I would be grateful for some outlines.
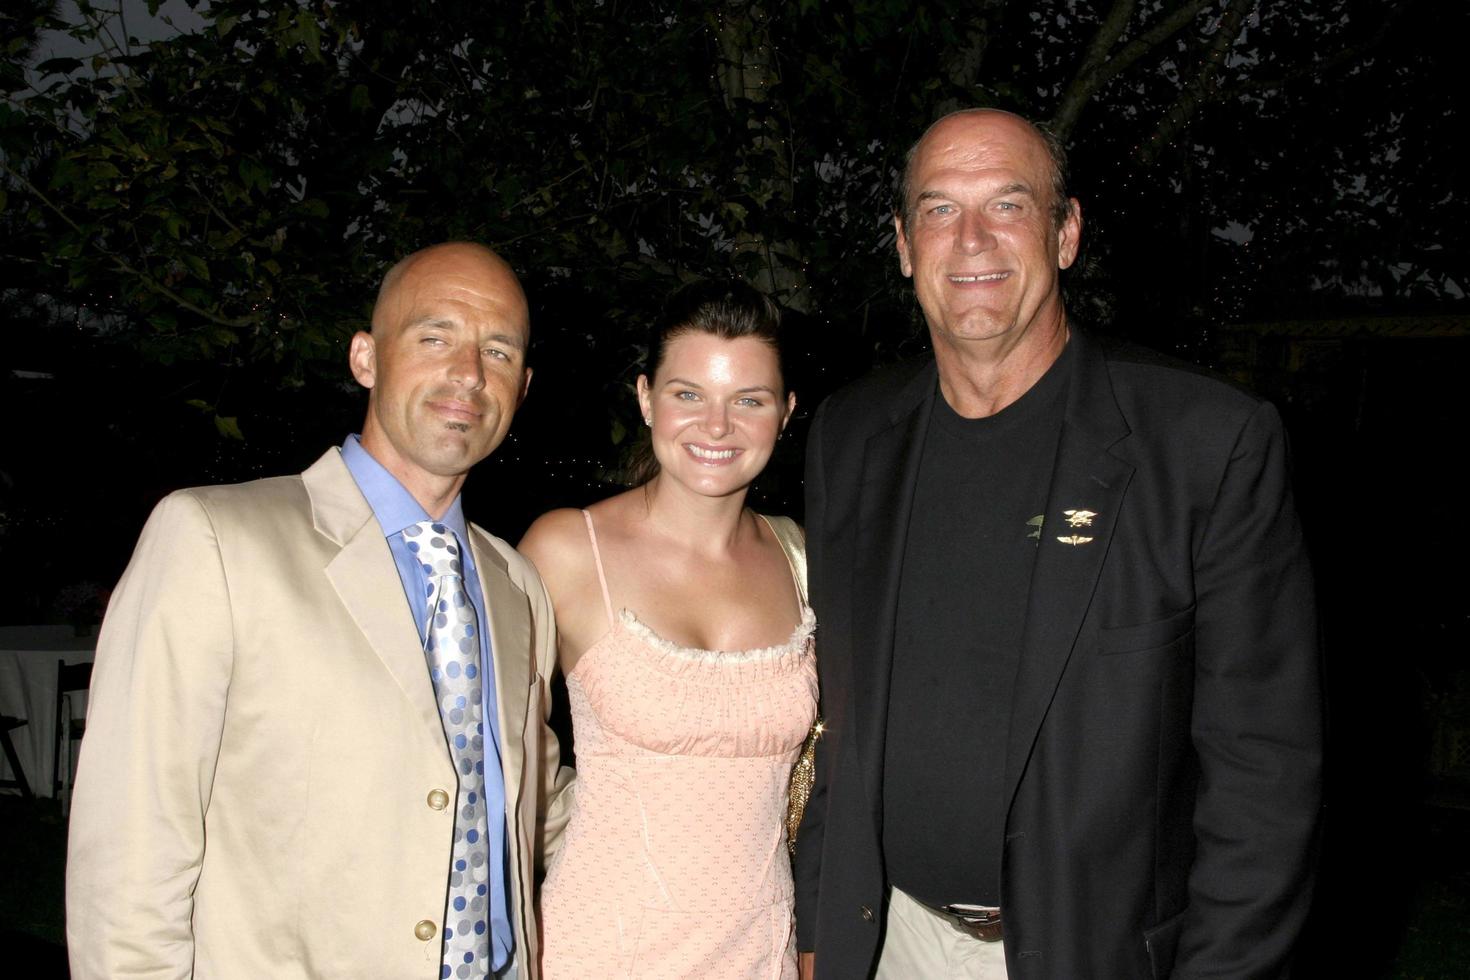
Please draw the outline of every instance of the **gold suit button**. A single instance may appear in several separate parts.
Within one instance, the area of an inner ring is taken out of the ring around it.
[[[866,905],[861,905],[859,911],[860,915],[863,920],[870,923],[874,921],[874,914],[871,908]]]
[[[427,799],[427,803],[430,808],[437,811],[444,810],[448,805],[449,801],[449,797],[447,792],[441,789],[434,789],[428,793]]]
[[[432,920],[421,920],[415,925],[414,930],[415,936],[422,941],[428,941],[434,938],[438,929]]]

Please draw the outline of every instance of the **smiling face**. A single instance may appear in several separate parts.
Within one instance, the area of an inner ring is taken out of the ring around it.
[[[1053,164],[1039,133],[1021,118],[992,110],[946,116],[924,135],[911,168],[904,210],[910,219],[895,218],[901,272],[912,279],[935,346],[964,347],[998,339],[1005,348],[1025,342],[1032,333],[1043,335],[1063,327],[1058,271],[1073,264],[1080,235],[1080,216],[1075,203],[1059,228],[1053,220]]]
[[[350,362],[355,378],[371,391],[361,444],[433,514],[435,509],[425,497],[453,499],[469,469],[499,446],[530,382],[526,359],[529,336],[528,311],[523,292],[510,268],[487,248],[459,243],[434,247],[412,256],[389,274],[374,310],[372,334],[358,332],[351,343]]]
[[[637,385],[640,408],[650,425],[653,451],[660,466],[660,480],[673,480],[706,496],[723,496],[745,490],[765,466],[795,406],[795,395],[785,392],[777,354],[767,342],[753,337],[726,339],[700,331],[688,331],[669,338],[653,379],[640,374]]]

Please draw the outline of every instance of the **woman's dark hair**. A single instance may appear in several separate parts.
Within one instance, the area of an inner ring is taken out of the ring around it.
[[[781,343],[781,312],[775,302],[755,288],[739,280],[700,279],[681,287],[671,294],[652,326],[641,372],[652,382],[673,340],[689,333],[705,333],[727,340],[752,338],[767,344],[776,355],[784,386],[786,374]],[[624,484],[632,486],[644,485],[659,473],[659,466],[646,431],[633,448],[624,471]]]

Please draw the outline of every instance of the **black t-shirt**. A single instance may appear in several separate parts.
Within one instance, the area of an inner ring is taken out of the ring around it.
[[[1031,576],[1060,431],[1071,358],[1067,347],[1046,374],[1020,399],[993,416],[974,420],[958,416],[938,392],[924,442],[901,575],[885,749],[883,845],[889,881],[933,907],[949,903],[998,904],[1004,820],[1003,779],[1012,700]]]

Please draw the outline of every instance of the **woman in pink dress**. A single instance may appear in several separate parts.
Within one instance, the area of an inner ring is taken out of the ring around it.
[[[574,726],[578,773],[572,817],[541,892],[542,970],[547,980],[598,978],[795,978],[792,880],[785,839],[788,779],[817,709],[812,614],[805,601],[800,532],[789,519],[758,516],[744,506],[748,487],[765,465],[796,404],[780,369],[777,307],[744,284],[706,282],[676,293],[655,331],[645,372],[636,379],[639,404],[651,434],[652,464],[642,485],[586,509],[548,512],[528,532],[520,547],[537,565],[553,598]]]

